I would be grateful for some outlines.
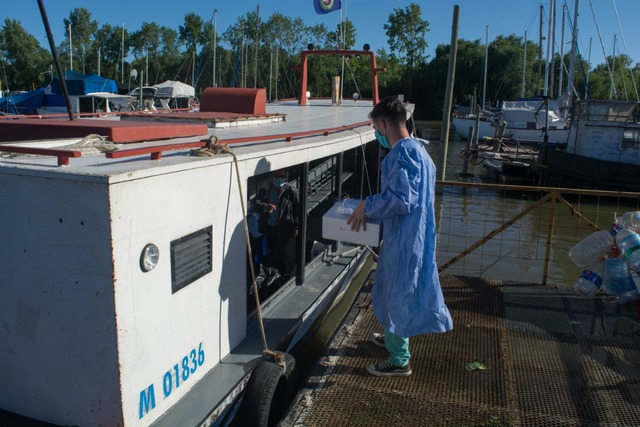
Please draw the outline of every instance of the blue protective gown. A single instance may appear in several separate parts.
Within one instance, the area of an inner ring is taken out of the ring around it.
[[[365,199],[365,213],[368,218],[383,218],[383,243],[378,262],[372,294],[374,313],[384,328],[401,337],[409,337],[421,334],[447,331],[453,329],[453,323],[441,290],[436,262],[436,232],[434,207],[435,195],[435,165],[419,141],[407,137],[396,143],[381,163],[381,192]]]

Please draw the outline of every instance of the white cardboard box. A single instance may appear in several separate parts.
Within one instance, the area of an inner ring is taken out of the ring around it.
[[[382,219],[368,219],[366,225],[366,232],[362,228],[358,231],[351,231],[351,225],[347,224],[347,220],[350,214],[360,201],[357,199],[346,199],[345,201],[336,203],[323,217],[322,224],[322,236],[326,239],[371,246],[376,247],[379,245]],[[341,211],[346,211],[346,213],[341,213]]]

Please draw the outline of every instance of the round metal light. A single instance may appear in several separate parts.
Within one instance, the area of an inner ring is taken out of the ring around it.
[[[140,266],[143,272],[147,272],[155,268],[158,262],[159,258],[159,251],[158,247],[154,244],[147,244],[143,249],[141,254],[140,261]]]

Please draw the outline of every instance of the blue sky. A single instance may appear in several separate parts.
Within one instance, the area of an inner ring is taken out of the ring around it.
[[[339,22],[340,12],[335,12],[325,15],[316,15],[312,0],[224,1],[175,0],[129,1],[43,0],[56,44],[64,39],[63,19],[76,7],[86,7],[100,24],[123,25],[130,31],[138,30],[143,22],[154,22],[177,30],[187,13],[197,13],[206,20],[212,19],[214,9],[218,9],[217,24],[219,34],[235,22],[238,17],[254,11],[260,5],[260,15],[264,20],[276,11],[293,18],[301,17],[309,24],[322,23],[333,29]],[[436,45],[450,43],[454,5],[460,5],[459,38],[484,41],[487,26],[490,41],[499,35],[515,34],[522,37],[526,30],[528,40],[538,41],[539,9],[541,3],[548,12],[549,1],[516,0],[412,0],[421,7],[423,19],[428,20],[430,31],[427,35],[428,54],[433,57]],[[640,27],[638,23],[640,0],[580,0],[578,26],[580,30],[579,47],[585,58],[589,54],[589,40],[592,39],[591,64],[603,63],[604,54],[596,29],[595,15],[607,56],[612,53],[614,33],[618,40],[617,51],[624,53],[623,36],[629,54],[634,62],[640,62]],[[404,8],[413,1],[407,0],[342,0],[343,14],[354,23],[357,30],[357,48],[368,42],[374,51],[382,46],[388,49],[383,27],[394,8]],[[4,17],[18,20],[44,47],[48,47],[37,0],[5,0],[1,9]],[[556,0],[558,11],[556,44],[560,45],[561,4],[566,3],[573,17],[574,0]],[[615,11],[616,7],[620,21],[621,31]],[[546,25],[542,34],[546,35]],[[565,43],[569,36],[565,34]]]

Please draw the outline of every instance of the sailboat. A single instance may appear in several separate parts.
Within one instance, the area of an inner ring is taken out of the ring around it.
[[[545,168],[545,184],[549,185],[618,190],[619,191],[637,191],[640,186],[640,126],[638,120],[639,102],[635,101],[587,99],[573,102],[571,125],[566,151],[548,149],[539,159]],[[570,70],[575,69],[576,47],[576,25],[574,25]],[[578,0],[574,3],[577,12]],[[578,19],[576,12],[574,22]]]
[[[562,100],[553,100],[546,96],[547,90],[546,82],[543,96],[524,98],[524,76],[525,70],[523,65],[523,80],[522,99],[515,101],[503,101],[499,107],[492,111],[485,111],[484,103],[486,88],[488,52],[488,40],[485,44],[485,62],[483,78],[483,110],[477,114],[462,114],[454,112],[452,119],[456,132],[461,139],[467,139],[471,129],[475,129],[475,139],[489,139],[499,136],[500,138],[513,140],[515,144],[538,147],[545,143],[562,146],[566,143],[569,131],[568,112],[566,103]],[[525,52],[524,64],[526,64],[526,32],[524,44]],[[542,18],[539,30],[542,31]],[[496,134],[500,127],[500,135]]]

